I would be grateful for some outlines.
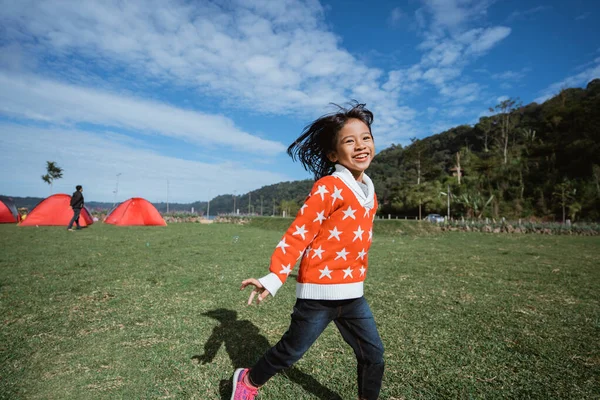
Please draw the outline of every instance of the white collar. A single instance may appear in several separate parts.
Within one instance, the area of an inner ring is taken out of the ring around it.
[[[363,172],[363,181],[367,186],[367,194],[365,194],[352,174],[347,168],[340,164],[335,164],[335,171],[332,175],[340,179],[350,188],[361,205],[366,208],[374,208],[374,195],[375,193],[374,186],[371,179]]]

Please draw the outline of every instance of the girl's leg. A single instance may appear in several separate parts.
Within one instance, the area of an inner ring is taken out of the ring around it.
[[[338,316],[334,321],[344,339],[353,349],[357,359],[358,385],[359,399],[366,399],[370,400],[378,398],[382,381],[384,369],[384,361],[383,357],[384,349],[371,311],[363,296],[341,307],[338,311]]]
[[[279,342],[266,353],[255,365],[250,371],[249,378],[252,384],[256,386],[262,386],[273,376],[278,372],[289,367],[301,358],[303,354],[307,351],[333,318],[335,309],[326,305],[326,302],[315,300],[298,299],[295,304],[291,318],[291,323],[287,331]]]

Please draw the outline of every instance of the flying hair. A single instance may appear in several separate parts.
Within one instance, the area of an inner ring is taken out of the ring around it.
[[[331,174],[335,171],[335,163],[331,161],[328,157],[336,148],[337,135],[340,131],[350,119],[356,119],[360,120],[367,125],[371,134],[371,125],[373,121],[373,113],[366,108],[364,104],[358,102],[354,100],[350,103],[350,108],[345,108],[336,104],[330,103],[338,109],[338,111],[324,115],[314,121],[305,127],[301,135],[288,147],[287,152],[294,161],[299,160],[304,168],[309,171],[314,175],[315,180]]]

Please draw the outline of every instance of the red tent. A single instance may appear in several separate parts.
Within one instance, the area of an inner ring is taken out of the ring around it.
[[[18,222],[19,216],[15,205],[12,199],[5,197],[0,197],[0,223],[14,223]]]
[[[132,198],[125,201],[120,204],[108,214],[104,222],[108,224],[123,226],[139,225],[152,226],[166,226],[166,223],[156,208],[149,202],[142,198]]]
[[[34,207],[28,214],[26,219],[19,224],[21,226],[49,226],[53,225],[66,227],[69,223],[73,216],[73,211],[70,205],[71,196],[67,194],[54,194],[43,200]],[[84,207],[81,212],[79,220],[80,226],[85,226],[93,224],[93,219],[89,211]]]

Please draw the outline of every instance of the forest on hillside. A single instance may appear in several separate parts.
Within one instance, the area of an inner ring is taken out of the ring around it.
[[[491,109],[493,115],[481,118],[475,126],[460,126],[423,139],[414,139],[407,147],[393,146],[380,152],[375,158],[368,172],[375,183],[382,214],[405,215],[423,215],[434,212],[446,215],[450,196],[450,213],[452,217],[535,218],[546,220],[600,220],[600,79],[594,79],[583,89],[562,89],[558,95],[541,104],[533,103],[523,106],[515,99],[507,99]]]

